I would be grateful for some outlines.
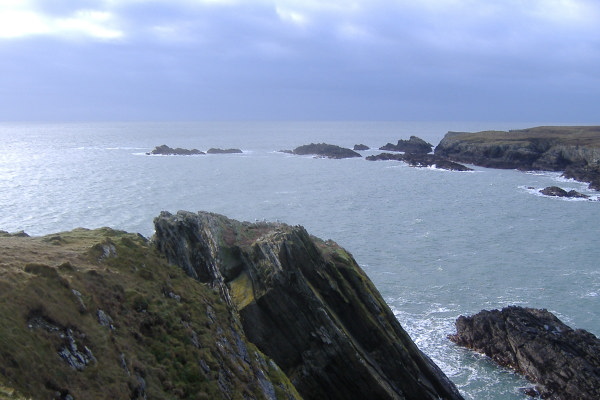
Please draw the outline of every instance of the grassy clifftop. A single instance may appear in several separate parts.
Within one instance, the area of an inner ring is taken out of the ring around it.
[[[467,141],[475,143],[488,143],[499,144],[522,143],[528,143],[534,140],[546,140],[565,145],[597,147],[600,148],[600,126],[542,126],[527,129],[504,131],[459,132],[450,132],[447,136],[448,140],[454,140]]]
[[[5,236],[0,238],[0,398],[67,399],[140,399],[144,398],[185,399],[299,398],[289,381],[277,366],[246,340],[235,317],[213,289],[187,276],[182,269],[169,264],[141,236],[105,228],[96,230],[81,229],[37,238]]]

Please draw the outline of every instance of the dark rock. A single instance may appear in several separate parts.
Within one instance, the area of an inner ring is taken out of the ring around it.
[[[436,168],[454,171],[472,171],[472,169],[461,164],[456,163],[432,154],[422,154],[408,153],[402,154],[380,153],[382,154],[365,157],[367,161],[389,160],[393,160],[405,162],[414,167],[431,167],[435,166]]]
[[[539,127],[505,132],[501,131],[467,132],[448,132],[435,149],[435,154],[442,156],[454,161],[468,163],[485,167],[510,169],[531,170],[563,171],[563,176],[589,183],[591,189],[600,190],[600,126],[565,126],[563,127]]]
[[[150,155],[200,155],[205,154],[197,149],[194,149],[172,148],[166,145],[161,145],[156,147],[150,152],[145,154]]]
[[[238,154],[243,153],[243,151],[239,149],[235,149],[233,148],[229,149],[211,148],[206,152],[209,154]]]
[[[316,144],[314,143],[310,143],[312,144],[300,146],[293,150],[293,154],[298,155],[316,155],[322,157],[337,159],[349,158],[358,157],[362,157],[360,154],[350,149],[341,147],[340,146],[323,143]]]
[[[566,400],[600,399],[600,340],[586,330],[574,330],[563,323],[554,315],[546,310],[510,306],[501,310],[483,311],[471,317],[460,316],[456,322],[457,333],[449,336],[450,340],[460,345],[485,354],[501,365],[509,367],[525,375],[528,379],[537,384],[536,390],[540,393],[542,398]]]
[[[29,235],[22,230],[17,232],[11,233],[10,233],[6,231],[0,230],[0,237],[29,237]]]
[[[583,198],[587,199],[589,196],[581,193],[574,190],[567,191],[559,187],[555,186],[550,186],[540,190],[540,194],[541,193],[548,196],[562,197],[573,198]]]
[[[389,143],[384,146],[380,147],[379,150],[390,151],[395,151],[408,153],[421,154],[426,154],[432,152],[433,145],[427,142],[422,139],[415,136],[411,136],[409,140],[398,140],[396,145]]]
[[[172,263],[181,267],[191,276],[215,289],[241,322],[245,336],[262,352],[274,360],[288,376],[304,399],[461,399],[455,387],[434,363],[418,349],[403,329],[376,289],[350,254],[331,241],[323,241],[309,235],[304,228],[277,223],[256,223],[238,222],[216,214],[180,212],[175,215],[164,212],[155,220],[155,243],[157,248]],[[236,340],[221,343],[224,348],[237,348]],[[228,382],[222,379],[223,388]]]
[[[355,144],[353,148],[354,151],[363,151],[371,149],[367,146],[363,144]]]

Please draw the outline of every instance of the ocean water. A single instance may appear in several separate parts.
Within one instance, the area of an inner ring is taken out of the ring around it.
[[[565,180],[555,173],[534,173],[476,168],[474,172],[453,172],[412,168],[395,161],[368,162],[363,159],[334,160],[295,156],[278,152],[312,142],[324,142],[350,147],[361,142],[373,148],[415,135],[436,145],[448,130],[467,131],[517,129],[551,123],[385,122],[251,122],[187,123],[0,123],[0,229],[10,231],[24,230],[31,235],[41,235],[81,227],[92,228],[107,226],[152,236],[152,220],[162,210],[212,211],[246,221],[264,220],[303,225],[312,235],[334,240],[351,252],[372,280],[418,346],[434,360],[457,385],[467,399],[527,399],[520,389],[530,385],[521,377],[494,365],[486,358],[453,345],[446,336],[454,332],[454,321],[459,315],[512,305],[547,308],[569,325],[600,335],[600,234],[600,201],[566,200],[538,195],[537,190],[552,184],[598,196],[580,183]],[[148,156],[144,154],[161,144],[204,150],[213,147],[242,149],[244,154],[192,156]],[[376,149],[362,152],[363,156],[380,153]]]

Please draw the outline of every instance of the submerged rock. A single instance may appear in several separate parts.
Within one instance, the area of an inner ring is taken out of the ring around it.
[[[485,354],[501,365],[509,367],[525,375],[528,379],[537,384],[537,389],[542,398],[562,400],[591,400],[600,398],[600,340],[585,330],[574,330],[560,321],[556,316],[546,310],[526,308],[512,306],[501,310],[483,311],[471,317],[460,316],[456,322],[457,333],[449,336],[450,340],[460,345]]]
[[[388,143],[384,146],[380,147],[379,150],[390,151],[395,151],[408,153],[421,154],[426,154],[431,152],[433,148],[433,145],[416,136],[411,136],[409,140],[398,140],[397,144]]]
[[[349,158],[358,157],[362,157],[360,154],[350,149],[341,147],[340,146],[323,143],[316,144],[312,142],[311,144],[300,146],[294,149],[292,153],[296,155],[316,155],[322,157],[337,159]]]
[[[434,363],[417,348],[368,278],[349,253],[331,241],[323,241],[309,235],[303,227],[274,223],[248,223],[235,221],[216,214],[179,212],[175,215],[164,212],[155,220],[155,244],[170,262],[183,268],[190,276],[215,288],[225,303],[238,313],[246,338],[280,366],[304,399],[461,399],[455,387]]]
[[[201,151],[196,149],[172,148],[166,145],[162,145],[155,147],[151,152],[145,153],[148,155],[199,155],[206,154]]]

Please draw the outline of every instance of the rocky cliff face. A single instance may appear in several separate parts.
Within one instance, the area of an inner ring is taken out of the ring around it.
[[[421,353],[402,328],[377,291],[349,253],[330,241],[325,242],[311,236],[301,227],[293,227],[283,224],[263,223],[253,224],[237,222],[215,214],[178,212],[175,216],[164,212],[155,220],[156,234],[154,240],[159,251],[165,254],[169,261],[183,268],[190,276],[215,288],[226,303],[238,313],[245,337],[261,351],[277,363],[304,399],[461,399],[460,393],[430,359]]]
[[[511,169],[532,170],[564,171],[567,177],[590,183],[590,187],[600,191],[600,127],[540,127],[506,132],[490,131],[473,133],[463,132],[449,132],[436,147],[435,154],[452,160],[486,167]]]

